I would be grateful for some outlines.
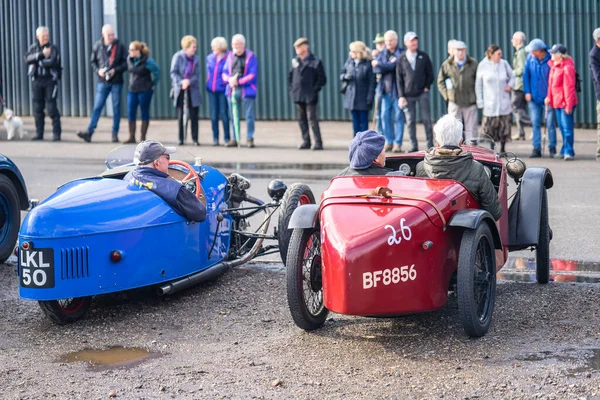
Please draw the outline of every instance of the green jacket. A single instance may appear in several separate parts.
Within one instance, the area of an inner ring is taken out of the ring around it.
[[[462,183],[469,191],[479,204],[480,208],[488,211],[496,221],[502,216],[502,209],[498,198],[498,194],[495,189],[482,164],[474,160],[471,152],[465,152],[458,148],[454,149],[434,148],[426,152],[424,160],[416,165],[416,177],[426,177],[438,179],[451,179]]]
[[[467,56],[465,63],[460,71],[453,57],[449,58],[443,62],[438,75],[437,84],[440,92],[442,96],[446,101],[450,101],[462,107],[468,107],[476,104],[476,99],[475,86],[478,63],[475,59]],[[445,79],[451,79],[451,84],[447,83]]]
[[[523,75],[527,58],[527,53],[525,50],[525,46],[521,45],[514,54],[512,61],[512,66],[515,77],[515,85],[513,89],[514,90],[524,91],[523,79]]]

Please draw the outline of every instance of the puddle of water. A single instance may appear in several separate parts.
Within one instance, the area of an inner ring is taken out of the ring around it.
[[[100,350],[94,349],[86,349],[79,351],[66,354],[60,357],[60,362],[65,362],[69,363],[76,362],[86,362],[90,368],[114,368],[131,367],[151,358],[159,357],[161,355],[141,348],[129,348],[116,346]]]
[[[588,261],[580,261],[556,259],[551,260],[550,280],[556,282],[595,283],[600,283],[600,262]],[[501,271],[497,275],[497,279],[525,282],[535,282],[535,276],[536,262],[535,258],[509,258]]]
[[[574,368],[567,369],[567,375],[572,376],[583,373],[595,373],[600,372],[600,349],[566,349],[563,354],[550,351],[545,351],[517,356],[516,359],[522,361],[535,362],[539,362],[551,359],[564,363],[577,364],[582,364]]]
[[[237,163],[233,162],[214,162],[209,165],[219,169],[223,168],[239,170],[299,170],[310,171],[333,170],[341,170],[347,167],[347,164],[329,163],[330,164],[312,163],[249,163],[241,162]]]

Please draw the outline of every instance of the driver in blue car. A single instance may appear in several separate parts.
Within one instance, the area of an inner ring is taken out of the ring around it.
[[[435,138],[437,147],[432,148],[426,152],[424,161],[418,163],[416,170],[416,177],[426,177],[438,179],[451,179],[461,182],[471,193],[482,209],[488,211],[496,221],[502,216],[502,210],[497,193],[489,177],[486,173],[482,164],[475,160],[470,152],[463,151],[461,147],[463,126],[462,122],[451,115],[444,115],[437,123],[434,128]]]
[[[165,147],[160,142],[152,140],[147,140],[138,144],[135,151],[134,160],[138,165],[136,169],[128,173],[124,178],[125,181],[129,181],[131,186],[149,190],[155,193],[160,197],[179,214],[191,221],[201,222],[205,220],[206,216],[206,209],[203,203],[192,193],[180,183],[168,175],[168,170],[170,155],[176,152],[176,147]]]

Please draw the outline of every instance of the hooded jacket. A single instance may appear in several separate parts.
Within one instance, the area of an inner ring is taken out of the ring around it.
[[[512,111],[510,92],[505,91],[506,86],[514,87],[515,77],[513,72],[510,66],[506,60],[502,59],[497,63],[493,63],[486,56],[478,65],[475,88],[477,99],[477,108],[483,108],[483,115],[490,117],[510,115]]]
[[[475,92],[475,86],[478,64],[476,60],[470,57],[466,56],[466,60],[461,69],[459,69],[454,57],[451,57],[444,61],[439,72],[437,82],[438,88],[444,100],[452,102],[462,107],[468,107],[476,104],[477,99]],[[447,87],[446,79],[450,79],[452,83],[452,88]]]
[[[417,165],[416,172],[416,177],[426,177],[438,179],[450,179],[455,180],[463,184],[473,196],[481,208],[488,211],[496,221],[501,217],[502,211],[497,193],[490,179],[486,173],[482,164],[474,160],[471,152],[465,152],[460,148],[435,148],[427,151],[425,155],[425,159]]]
[[[242,90],[242,98],[254,98],[257,96],[258,74],[258,62],[256,57],[252,51],[248,49],[245,49],[245,61],[243,75],[238,77],[238,83]],[[235,54],[232,50],[226,59],[226,62],[223,68],[222,79],[225,84],[227,97],[231,97],[231,90],[228,81],[232,74],[233,65],[235,61]]]
[[[543,104],[548,92],[548,80],[550,72],[550,67],[548,63],[552,56],[546,51],[546,55],[542,61],[532,55],[529,55],[526,62],[523,76],[524,92],[526,94],[531,94],[532,98],[532,101],[538,104]]]
[[[552,108],[565,109],[572,109],[578,102],[575,85],[576,85],[576,77],[575,64],[572,58],[568,57],[559,64],[555,64],[553,60],[549,61],[550,68],[548,98],[550,101],[550,105]]]

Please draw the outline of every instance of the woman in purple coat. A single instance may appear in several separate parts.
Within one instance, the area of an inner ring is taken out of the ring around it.
[[[194,146],[199,146],[198,137],[198,118],[199,108],[202,102],[202,97],[199,84],[200,78],[200,63],[199,58],[195,55],[197,50],[197,41],[195,37],[187,35],[183,37],[181,41],[182,50],[174,54],[171,65],[170,74],[172,81],[172,89],[174,104],[177,110],[179,133],[179,145],[183,145],[186,133],[184,129],[184,116],[187,108],[189,111],[189,119],[191,123],[192,137]]]
[[[211,44],[212,52],[206,58],[206,65],[207,73],[206,88],[208,95],[210,113],[213,135],[213,146],[219,146],[219,117],[221,117],[224,131],[224,142],[225,146],[230,147],[230,135],[228,109],[227,99],[225,93],[225,84],[222,79],[223,68],[229,53],[227,41],[224,37],[217,37],[212,40]]]

